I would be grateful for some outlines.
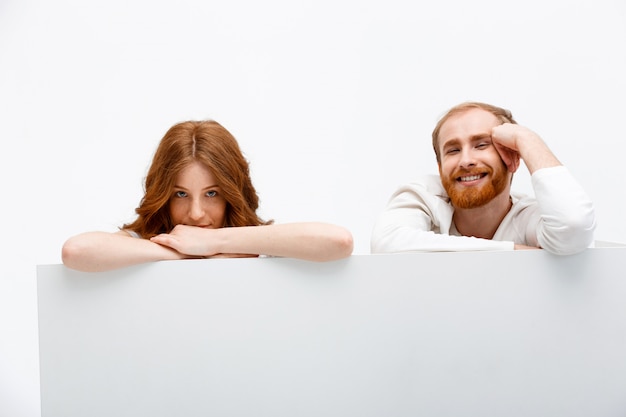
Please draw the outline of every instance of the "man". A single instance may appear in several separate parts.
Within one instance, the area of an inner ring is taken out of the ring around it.
[[[566,255],[581,252],[592,244],[595,225],[595,215],[593,205],[586,193],[536,133],[516,123],[509,111],[486,103],[468,102],[454,107],[443,116],[434,129],[432,137],[440,175],[426,176],[399,188],[392,196],[386,208],[375,224],[371,238],[371,253],[422,251],[503,250],[541,248],[556,254]],[[521,158],[530,172],[535,198],[511,193],[512,175],[519,167]]]

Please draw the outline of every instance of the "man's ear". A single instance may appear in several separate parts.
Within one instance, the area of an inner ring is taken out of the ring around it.
[[[509,164],[507,164],[508,171],[512,173],[515,173],[519,167],[520,163],[520,158],[521,160],[519,153],[515,152],[515,153],[511,158],[511,160]]]
[[[518,152],[508,148],[502,146],[498,144],[494,144],[497,151],[501,159],[507,168],[508,172],[515,173],[519,167],[520,161],[520,156]]]
[[[521,158],[520,159],[519,153],[515,152],[515,156],[513,158],[514,163],[512,167],[509,167],[509,172],[510,170],[512,174],[516,174],[515,173],[519,167],[519,162]]]

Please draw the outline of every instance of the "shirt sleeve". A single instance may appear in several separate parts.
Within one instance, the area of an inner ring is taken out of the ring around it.
[[[541,218],[537,228],[537,240],[542,248],[550,252],[561,255],[575,254],[584,250],[593,244],[594,232],[596,227],[595,210],[592,202],[587,194],[564,166],[539,169],[531,176],[532,185],[539,208]]]
[[[391,197],[385,209],[376,221],[372,232],[370,244],[371,253],[389,253],[419,251],[467,251],[510,250],[514,249],[514,243],[510,241],[497,241],[472,237],[449,235],[453,211],[442,188],[423,182],[414,182],[399,188]]]

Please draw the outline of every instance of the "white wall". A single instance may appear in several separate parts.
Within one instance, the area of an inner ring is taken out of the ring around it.
[[[422,172],[436,172],[429,136],[435,121],[449,107],[467,99],[491,102],[511,109],[517,121],[539,132],[595,199],[599,221],[597,239],[625,242],[626,228],[619,206],[626,183],[623,173],[626,52],[626,5],[622,0],[576,1],[527,1],[505,6],[496,0],[427,2],[347,0],[191,1],[168,2],[142,1],[0,0],[0,114],[3,244],[0,285],[0,415],[39,416],[35,264],[60,263],[60,248],[66,237],[87,230],[111,230],[131,218],[142,193],[141,183],[155,146],[169,126],[184,119],[213,118],[225,125],[238,139],[251,164],[255,183],[262,200],[262,214],[279,222],[316,219],[340,224],[353,230],[356,254],[368,253],[370,226],[397,185]],[[516,175],[515,187],[530,192],[527,174]]]

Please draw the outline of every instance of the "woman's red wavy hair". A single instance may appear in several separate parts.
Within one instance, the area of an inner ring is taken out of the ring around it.
[[[252,226],[271,224],[259,218],[256,211],[260,202],[250,177],[248,162],[243,155],[236,140],[225,128],[215,121],[188,121],[176,124],[170,128],[162,139],[155,153],[145,181],[145,194],[135,211],[138,216],[134,222],[124,225],[122,229],[133,230],[145,239],[161,233],[168,233],[176,225],[172,223],[169,208],[169,202],[172,197],[175,181],[179,173],[192,162],[198,161],[208,168],[215,177],[227,203],[225,227]]]

